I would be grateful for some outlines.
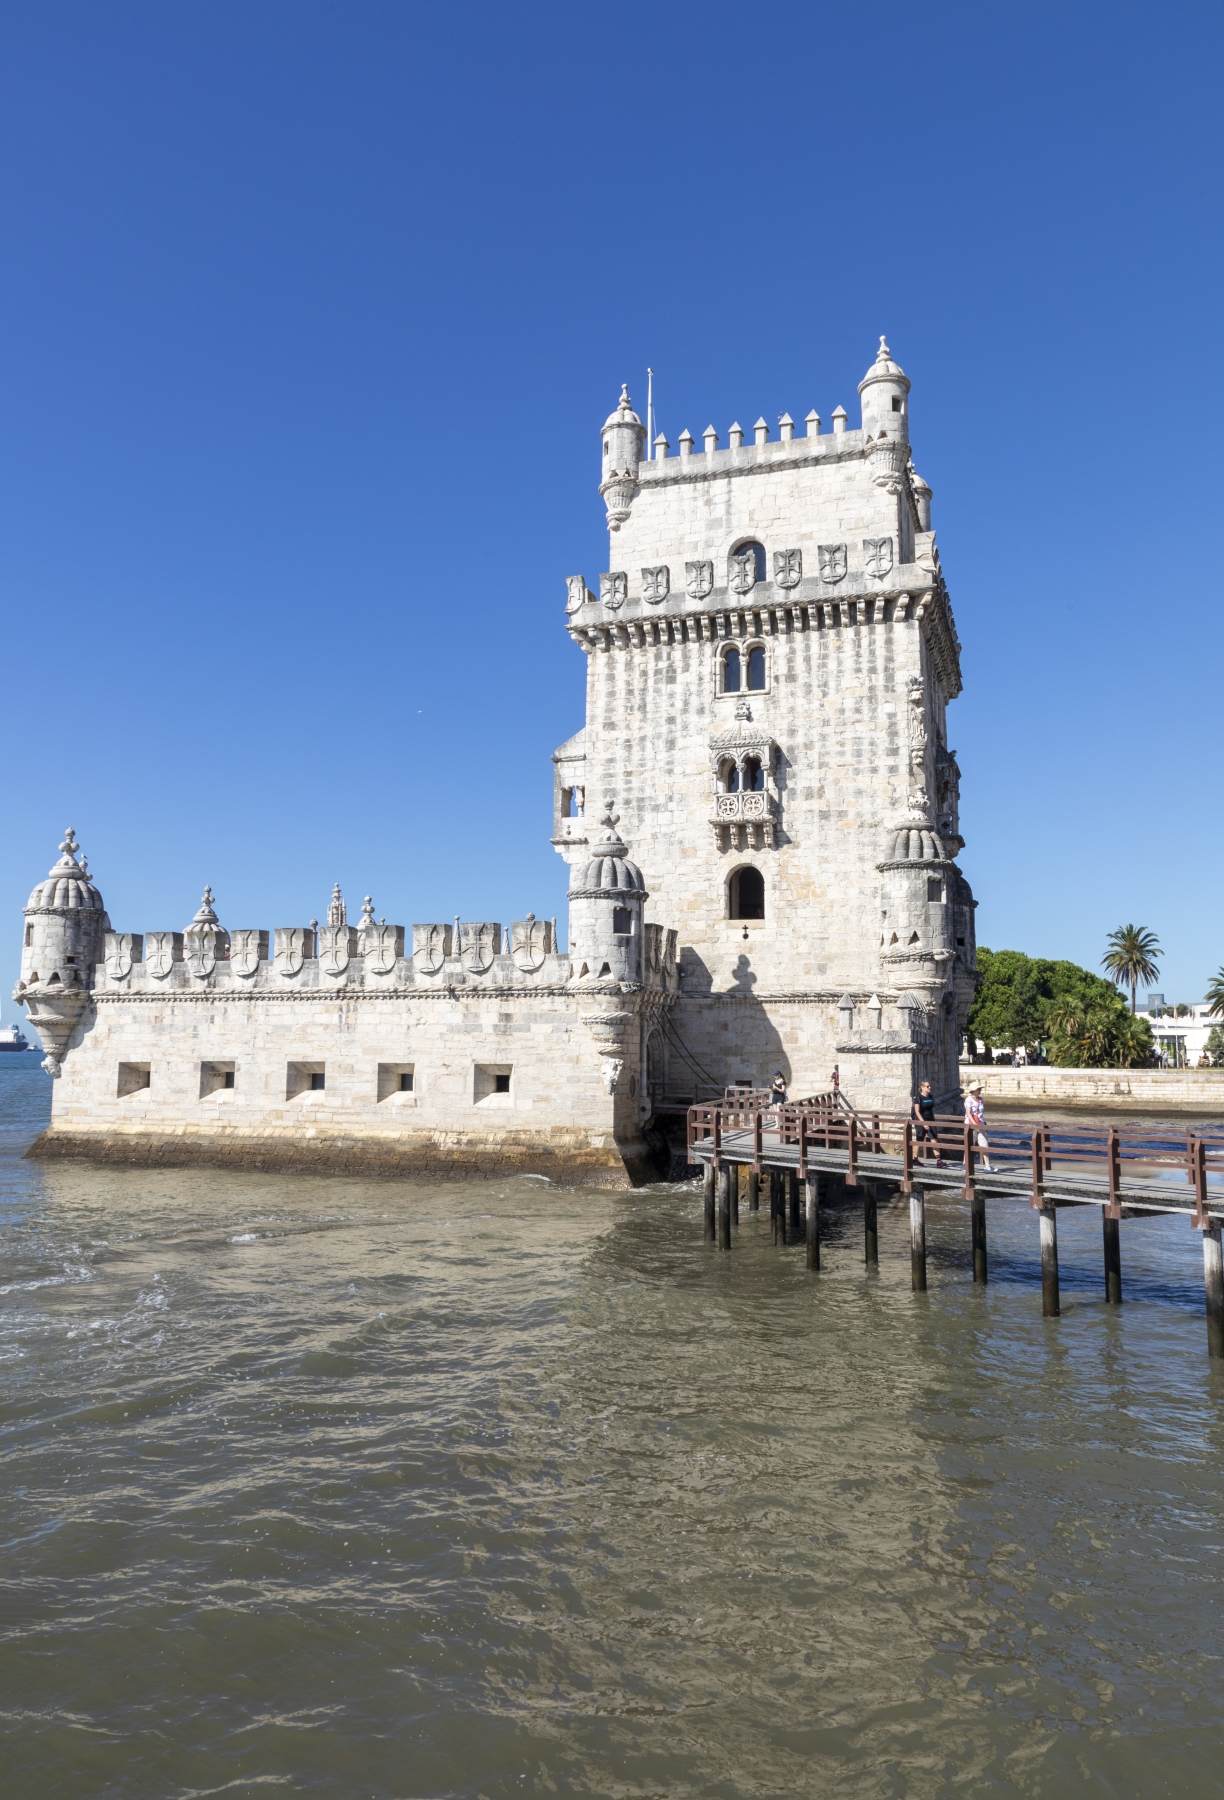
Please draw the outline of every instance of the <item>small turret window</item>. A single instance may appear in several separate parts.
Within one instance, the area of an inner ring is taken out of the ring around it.
[[[763,691],[766,685],[766,654],[763,647],[758,646],[751,649],[748,654],[748,679],[747,686],[750,691]]]
[[[632,931],[632,914],[629,908],[616,906],[613,910],[613,935],[630,935]]]
[[[32,923],[26,923],[25,930],[24,943],[26,947],[30,947],[33,942],[33,927]]]
[[[732,647],[725,652],[723,660],[723,692],[734,693],[741,691],[741,661],[739,649]]]
[[[729,915],[731,919],[746,920],[763,920],[765,916],[765,897],[764,880],[760,871],[750,866],[745,866],[733,872],[728,885]]]
[[[902,409],[902,400],[897,396],[892,397],[892,411],[899,413]]]

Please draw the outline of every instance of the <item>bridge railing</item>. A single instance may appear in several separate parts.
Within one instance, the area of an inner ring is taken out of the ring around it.
[[[776,1147],[796,1151],[799,1176],[806,1179],[811,1151],[844,1154],[847,1185],[858,1185],[861,1156],[883,1156],[900,1159],[902,1192],[910,1192],[923,1167],[959,1164],[964,1169],[964,1196],[971,1199],[979,1172],[1026,1174],[1033,1204],[1042,1205],[1046,1183],[1055,1171],[1067,1178],[1080,1174],[1104,1182],[1111,1216],[1120,1216],[1120,1193],[1126,1178],[1191,1185],[1194,1224],[1205,1224],[1209,1185],[1224,1182],[1224,1126],[1109,1125],[1019,1120],[988,1124],[981,1132],[961,1115],[939,1115],[927,1122],[899,1112],[847,1113],[833,1093],[782,1106],[761,1105],[760,1091],[752,1090],[688,1109],[688,1147],[704,1146],[718,1167],[727,1135],[736,1137],[736,1162],[750,1149],[752,1165],[758,1172]],[[995,1171],[995,1160],[1007,1165]]]

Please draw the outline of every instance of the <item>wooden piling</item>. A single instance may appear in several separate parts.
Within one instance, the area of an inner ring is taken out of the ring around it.
[[[749,1170],[748,1177],[748,1210],[754,1213],[759,1211],[760,1202],[759,1195],[760,1177],[758,1172],[754,1170]]]
[[[806,1266],[810,1270],[820,1270],[819,1202],[820,1198],[820,1177],[813,1173],[808,1176],[806,1183]]]
[[[729,1251],[731,1247],[731,1202],[732,1166],[724,1162],[718,1172],[717,1196],[718,1200],[718,1243],[720,1249]]]
[[[1208,1221],[1203,1231],[1204,1277],[1208,1335],[1208,1355],[1214,1359],[1224,1358],[1224,1256],[1222,1252],[1221,1223],[1213,1219]]]
[[[1120,1224],[1118,1219],[1111,1217],[1108,1209],[1102,1208],[1105,1296],[1107,1304],[1121,1304],[1123,1299],[1120,1254]]]
[[[988,1281],[985,1194],[975,1186],[971,1202],[971,1226],[973,1273],[974,1283],[985,1285]]]
[[[787,1215],[785,1181],[785,1174],[781,1171],[775,1171],[772,1177],[771,1185],[773,1191],[776,1228],[775,1243],[784,1248],[788,1243],[787,1229]]]
[[[733,1228],[738,1229],[739,1224],[740,1198],[740,1189],[743,1177],[743,1170],[740,1164],[731,1165],[731,1221]]]
[[[876,1183],[866,1180],[863,1184],[864,1202],[864,1230],[865,1262],[868,1267],[878,1267],[878,1241],[877,1198]]]
[[[714,1242],[716,1237],[715,1222],[716,1192],[717,1172],[712,1163],[706,1163],[703,1180],[704,1226],[704,1239],[708,1242]]]
[[[802,1218],[800,1194],[800,1181],[797,1173],[789,1172],[787,1178],[789,1193],[790,1215],[790,1227],[792,1239],[798,1240],[802,1225]]]
[[[1043,1317],[1059,1317],[1060,1307],[1056,1209],[1047,1202],[1039,1211],[1041,1256]]]
[[[926,1242],[925,1235],[925,1189],[920,1186],[916,1186],[911,1189],[910,1200],[911,1249],[911,1269],[912,1291],[923,1292],[927,1289]]]

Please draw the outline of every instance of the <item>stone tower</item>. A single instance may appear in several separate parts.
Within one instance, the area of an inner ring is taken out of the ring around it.
[[[71,827],[60,846],[61,855],[44,880],[35,886],[25,907],[21,973],[13,998],[26,1003],[31,1025],[36,1029],[46,1054],[43,1067],[58,1076],[67,1046],[88,1008],[95,967],[102,959],[104,937],[110,926],[99,891],[93,883]]]
[[[651,461],[627,389],[601,431],[601,495],[606,504],[611,564],[593,594],[582,576],[568,579],[568,631],[587,656],[586,726],[556,753],[555,845],[578,872],[596,855],[585,795],[609,795],[640,867],[646,916],[679,928],[681,992],[670,1022],[664,1085],[675,1093],[766,1080],[781,1067],[797,1096],[827,1089],[835,1062],[852,1105],[906,1108],[915,1081],[929,1077],[937,1094],[956,1091],[959,1040],[975,984],[973,897],[957,866],[959,770],[947,739],[946,708],[960,691],[959,645],[930,522],[931,493],[910,460],[909,381],[884,343],[860,385],[862,427],[852,431],[839,405],[827,433],[812,410],[802,436],[784,413],[776,439],[760,417],[749,445],[737,423],[723,449],[711,425],[699,450],[686,429],[675,457],[661,436]]]

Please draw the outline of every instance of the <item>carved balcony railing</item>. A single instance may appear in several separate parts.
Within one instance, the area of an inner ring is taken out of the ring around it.
[[[715,794],[711,820],[720,848],[773,847],[777,802],[771,794],[760,790]]]

